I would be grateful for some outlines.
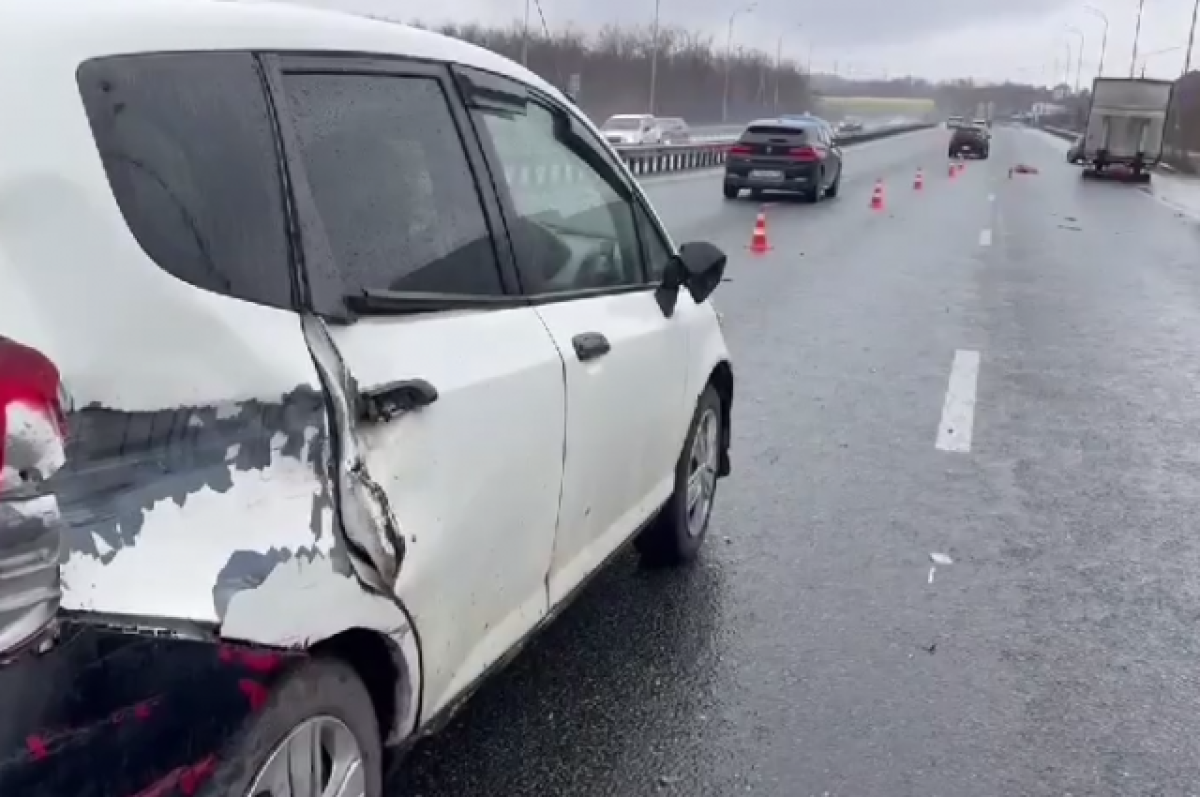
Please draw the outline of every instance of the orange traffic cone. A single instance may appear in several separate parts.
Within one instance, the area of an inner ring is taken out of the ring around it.
[[[923,190],[924,181],[922,169],[918,166],[913,185],[914,190]]]
[[[957,176],[957,167],[954,162],[950,162],[948,166],[948,177],[952,179]]]
[[[767,236],[765,212],[765,208],[760,208],[756,220],[752,236],[750,247],[751,251],[757,253],[764,253],[770,250]]]
[[[874,210],[884,210],[884,194],[882,180],[878,179],[876,183],[871,197],[870,208]]]

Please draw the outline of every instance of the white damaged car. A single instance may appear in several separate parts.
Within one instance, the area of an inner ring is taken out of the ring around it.
[[[381,749],[407,743],[435,726],[630,541],[655,566],[692,561],[706,535],[718,480],[728,472],[734,373],[710,295],[721,282],[726,257],[709,243],[674,245],[636,182],[592,124],[546,81],[492,52],[410,27],[279,5],[184,0],[12,1],[0,5],[0,61],[15,78],[0,82],[0,667],[1,795],[209,795],[236,797],[381,797]],[[562,179],[572,182],[570,207],[559,202]],[[555,186],[527,175],[553,172]]]

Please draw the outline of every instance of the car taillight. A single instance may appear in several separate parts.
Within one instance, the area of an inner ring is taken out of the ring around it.
[[[749,146],[741,145],[734,145],[729,150],[729,154],[736,155],[748,155],[752,154],[752,150]]]
[[[61,602],[62,590],[59,563],[63,545],[62,518],[56,495],[43,484],[66,465],[67,400],[61,385],[59,370],[50,359],[35,349],[0,336],[0,665],[28,650],[42,651],[50,644],[53,622]]]
[[[820,160],[820,154],[815,148],[807,147],[803,147],[793,148],[789,150],[789,156],[794,160],[805,162],[810,162]]]
[[[0,336],[0,494],[25,482],[47,479],[64,464],[64,451],[67,429],[65,396],[57,367],[39,351]]]

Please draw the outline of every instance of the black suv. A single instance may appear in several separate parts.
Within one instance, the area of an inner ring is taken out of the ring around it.
[[[817,202],[824,196],[837,197],[842,169],[842,154],[828,125],[815,117],[770,119],[751,123],[727,153],[723,195],[728,199],[736,199],[742,189],[749,189],[756,195],[766,190],[799,193],[812,202]]]
[[[976,126],[955,128],[950,139],[947,155],[951,158],[968,155],[984,159],[988,159],[990,148],[990,140],[986,130]]]

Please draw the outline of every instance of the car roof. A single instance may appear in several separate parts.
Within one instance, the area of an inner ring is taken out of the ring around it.
[[[747,124],[746,129],[759,126],[786,127],[800,130],[829,125],[822,120],[815,117],[785,116],[770,118],[758,119]]]
[[[92,58],[110,55],[228,49],[387,54],[464,65],[517,79],[565,102],[565,95],[533,72],[489,50],[454,38],[399,23],[381,21],[347,13],[275,2],[218,0],[64,0],[5,0],[0,8],[0,61],[25,67],[24,57],[36,52],[38,62],[59,61],[79,63]]]

